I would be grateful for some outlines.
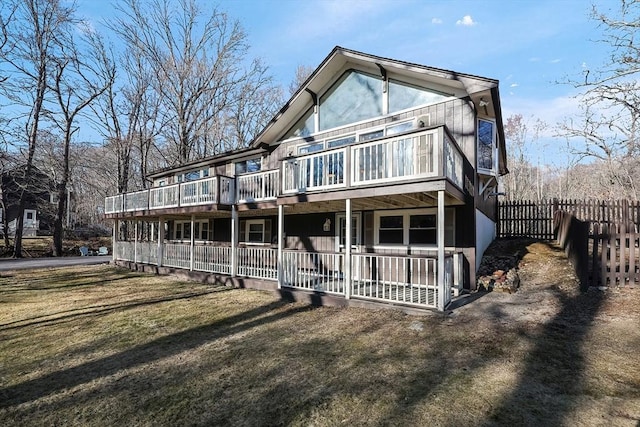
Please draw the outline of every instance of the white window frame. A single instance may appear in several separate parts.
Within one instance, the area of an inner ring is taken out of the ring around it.
[[[410,217],[417,215],[436,215],[436,225],[437,223],[437,208],[424,208],[420,209],[410,209],[394,210],[374,211],[374,248],[380,248],[380,249],[393,247],[398,248],[428,248],[433,249],[437,248],[437,244],[409,244],[410,230]],[[387,216],[403,216],[403,244],[394,244],[380,243],[379,239],[380,223],[380,218]],[[447,213],[453,214],[453,228],[452,233],[455,240],[455,211],[447,209]],[[445,232],[447,228],[447,224],[445,222]]]
[[[208,177],[210,174],[210,168],[208,167],[204,167],[200,169],[189,170],[175,175],[175,181],[179,183],[188,182],[194,181],[197,180]],[[186,175],[195,172],[199,173],[198,174],[198,178],[189,180],[187,182],[186,177]]]
[[[199,235],[194,236],[194,241],[203,242],[210,241],[209,237],[211,232],[208,219],[198,219],[194,221],[194,228],[196,224],[200,224],[199,229]],[[173,227],[172,238],[173,241],[190,241],[191,236],[184,236],[184,224],[191,224],[191,220],[176,220]],[[207,238],[202,239],[202,233],[203,229],[202,224],[207,223]],[[178,226],[180,229],[181,238],[176,237]]]
[[[476,168],[478,173],[488,175],[497,175],[498,154],[497,139],[497,127],[495,119],[480,117],[477,120],[477,129],[479,129],[481,120],[492,124],[492,169],[483,168],[479,166],[480,154],[480,138],[479,131],[476,136]]]
[[[296,155],[300,156],[305,155],[311,155],[318,152],[325,150],[327,146],[324,140],[319,140],[317,141],[311,142],[303,144],[300,144],[296,146]],[[316,145],[320,145],[323,147],[318,150],[313,151],[311,152],[301,153],[301,150]]]
[[[245,239],[244,243],[248,245],[262,245],[270,242],[265,242],[266,220],[264,219],[246,219],[245,222],[245,233],[244,237]],[[253,224],[260,224],[262,227],[261,235],[262,234],[260,241],[249,241],[250,231],[250,226]]]
[[[246,158],[239,160],[233,163],[233,166],[234,176],[237,176],[246,174],[259,172],[263,170],[263,164],[265,159],[261,156],[256,156],[252,157]],[[259,163],[259,169],[256,171],[252,171],[250,172],[248,171],[240,173],[237,173],[237,165],[240,164],[245,163],[245,169],[247,169],[246,167],[246,163],[250,161],[258,161]]]

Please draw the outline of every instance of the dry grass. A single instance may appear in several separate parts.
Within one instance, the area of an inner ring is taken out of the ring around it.
[[[640,319],[637,290],[582,294],[575,292],[575,283],[561,254],[545,245],[531,244],[521,269],[525,281],[521,291],[514,295],[488,294],[448,315],[412,316],[389,310],[318,308],[282,302],[273,294],[181,282],[165,277],[140,275],[105,266],[0,273],[0,425],[332,425],[636,425],[640,419]]]
[[[53,253],[53,236],[38,236],[36,237],[23,237],[22,243],[23,247],[23,256],[30,258],[50,257]],[[63,239],[63,256],[80,256],[79,247],[86,246],[95,251],[102,246],[108,247],[110,254],[112,249],[111,237],[93,237],[85,239]],[[0,247],[0,257],[13,256],[13,238],[10,241],[10,247]]]

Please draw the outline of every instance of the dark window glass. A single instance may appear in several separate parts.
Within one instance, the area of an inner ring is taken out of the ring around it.
[[[478,120],[478,168],[489,169],[493,169],[493,123],[485,120]]]
[[[380,216],[379,243],[384,244],[403,244],[403,237],[404,233],[403,228],[403,216]]]

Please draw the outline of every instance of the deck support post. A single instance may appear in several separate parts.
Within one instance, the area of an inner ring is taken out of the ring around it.
[[[231,216],[231,276],[236,278],[237,272],[237,257],[238,235],[238,215],[236,205],[232,205]]]
[[[345,222],[345,270],[344,274],[345,278],[344,283],[345,288],[344,290],[345,298],[350,300],[352,277],[352,236],[351,232],[352,226],[352,216],[351,199],[349,198],[345,200],[345,209],[346,213]],[[335,225],[339,227],[339,224]]]
[[[194,270],[194,265],[195,245],[195,233],[194,235],[195,229],[194,231],[195,225],[195,215],[191,214],[190,225],[190,264],[189,270],[192,271]]]
[[[119,223],[118,219],[115,219],[114,221],[112,235],[112,260],[114,264],[117,259],[116,248],[117,250],[118,232]]]
[[[137,258],[138,247],[137,242],[138,244],[138,220],[134,220],[134,263],[137,263],[138,256]]]
[[[278,242],[277,263],[277,267],[278,289],[281,289],[284,283],[283,255],[284,237],[284,205],[278,205]]]
[[[157,266],[162,268],[163,260],[164,245],[165,229],[165,222],[163,217],[159,217],[158,234],[158,238],[157,243],[158,241],[157,252]]]
[[[438,309],[443,311],[445,307],[445,250],[444,252],[445,244],[445,194],[443,190],[438,191],[437,212],[437,284],[438,294],[437,305]]]

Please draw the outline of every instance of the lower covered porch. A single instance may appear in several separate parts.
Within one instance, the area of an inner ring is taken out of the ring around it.
[[[462,289],[465,278],[465,266],[469,263],[462,248],[455,245],[455,222],[464,222],[464,218],[450,203],[443,190],[431,196],[406,194],[396,199],[385,198],[314,202],[302,201],[252,209],[233,206],[230,213],[218,213],[216,218],[208,219],[195,215],[189,216],[127,219],[127,233],[122,234],[123,222],[117,219],[114,229],[113,257],[116,261],[209,274],[214,281],[221,283],[259,283],[260,288],[297,290],[317,295],[327,295],[348,300],[362,300],[421,308],[444,310],[454,296]]]
[[[336,295],[346,298],[363,299],[411,306],[444,310],[451,300],[462,288],[463,256],[461,252],[445,253],[442,283],[439,285],[438,260],[436,256],[406,256],[365,253],[354,253],[350,255],[351,272],[349,275],[345,253],[323,253],[298,250],[282,250],[282,260],[278,263],[278,250],[274,248],[237,247],[234,251],[230,246],[194,245],[175,243],[162,243],[159,247],[156,242],[140,241],[118,241],[114,246],[114,260],[163,267],[169,267],[223,276],[254,279],[271,282],[273,289],[290,288]]]

